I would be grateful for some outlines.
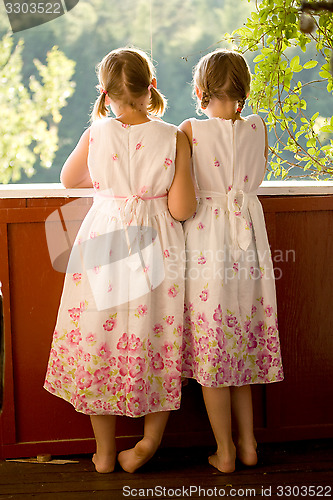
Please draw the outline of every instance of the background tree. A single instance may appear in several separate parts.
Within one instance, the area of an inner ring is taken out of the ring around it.
[[[35,173],[34,165],[38,157],[42,167],[51,167],[58,143],[57,126],[61,119],[60,109],[66,105],[67,98],[73,93],[73,84],[70,79],[74,71],[74,63],[68,59],[54,46],[47,55],[45,65],[37,60],[33,60],[39,74],[40,82],[35,76],[31,76],[28,86],[24,85],[22,78],[22,56],[23,42],[19,42],[13,50],[13,38],[7,34],[0,42],[0,107],[1,111],[0,132],[0,180],[4,183],[21,179],[22,170],[29,178]]]

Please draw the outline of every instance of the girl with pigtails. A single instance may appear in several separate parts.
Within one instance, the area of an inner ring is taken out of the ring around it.
[[[193,214],[197,203],[190,171],[190,149],[185,134],[172,125],[157,119],[164,111],[167,102],[157,88],[153,65],[145,53],[136,49],[124,48],[112,51],[101,61],[98,72],[100,93],[94,107],[92,124],[84,133],[62,169],[61,180],[66,188],[94,187],[94,202],[79,230],[67,270],[44,386],[49,392],[71,403],[77,411],[90,416],[96,442],[96,452],[93,457],[96,470],[101,473],[113,472],[117,456],[115,430],[117,416],[144,417],[144,436],[133,448],[119,452],[118,459],[124,471],[133,472],[151,458],[160,444],[170,411],[180,408],[181,390],[181,358],[184,294],[184,240],[181,222]],[[107,117],[110,107],[115,117]],[[80,258],[74,261],[74,248]]]
[[[208,116],[206,120],[188,119],[179,126],[187,135],[192,151],[194,180],[199,201],[196,213],[184,224],[187,261],[186,269],[185,316],[183,354],[183,376],[195,379],[202,387],[205,404],[217,445],[217,452],[209,458],[209,462],[220,471],[228,473],[234,471],[236,456],[245,465],[252,466],[257,463],[257,444],[254,436],[251,385],[281,381],[283,377],[278,331],[274,274],[262,208],[256,194],[265,174],[267,159],[267,134],[264,122],[258,115],[241,116],[250,87],[250,70],[241,53],[225,50],[217,50],[204,56],[194,69],[194,90],[198,104],[198,110]],[[235,435],[232,434],[232,414],[235,422]]]

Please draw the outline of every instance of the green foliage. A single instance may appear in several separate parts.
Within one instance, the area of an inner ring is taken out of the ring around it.
[[[316,18],[316,31],[309,35],[303,34],[299,28],[299,16],[300,0],[263,0],[256,4],[256,9],[247,20],[244,26],[235,30],[229,37],[230,41],[237,41],[239,49],[242,53],[251,52],[257,53],[253,60],[255,67],[252,83],[252,88],[249,101],[254,111],[264,113],[264,117],[273,138],[273,144],[270,144],[270,170],[268,178],[272,176],[286,178],[303,169],[302,176],[313,178],[326,178],[333,175],[333,119],[320,116],[317,110],[313,113],[314,95],[309,91],[311,86],[316,90],[320,84],[325,86],[325,95],[323,101],[326,110],[332,108],[333,81],[329,71],[329,59],[333,46],[333,17],[331,13],[321,12]],[[308,79],[307,73],[310,69],[312,77],[314,67],[317,74],[312,81]]]
[[[22,59],[23,41],[19,41],[15,48],[13,38],[9,35],[5,35],[0,42],[0,107],[1,111],[0,132],[0,182],[6,183],[20,179],[22,170],[29,178],[35,173],[34,165],[38,157],[42,167],[50,167],[57,149],[58,139],[58,130],[57,125],[61,119],[60,109],[66,105],[68,99],[74,91],[74,84],[70,80],[74,72],[75,63],[66,58],[64,54],[55,47],[48,52],[45,65],[38,60],[34,60],[40,80],[32,75],[29,80],[28,86],[24,84],[22,75],[23,65]]]

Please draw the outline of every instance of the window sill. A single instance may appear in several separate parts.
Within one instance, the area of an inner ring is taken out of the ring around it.
[[[92,197],[94,192],[93,188],[68,189],[64,188],[60,183],[49,184],[10,184],[0,186],[0,199],[23,198],[67,198]],[[328,195],[333,195],[333,181],[264,181],[258,190],[258,195],[267,196]]]

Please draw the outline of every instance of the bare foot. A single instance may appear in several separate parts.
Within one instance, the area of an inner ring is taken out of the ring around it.
[[[134,448],[133,448],[120,452],[118,456],[118,460],[122,468],[127,472],[132,473],[145,464],[155,453],[158,447],[153,439],[149,437],[145,437],[137,443]]]
[[[226,473],[230,473],[234,472],[235,468],[235,463],[236,455],[235,451],[229,454],[227,453],[221,454],[223,453],[217,452],[213,455],[211,455],[208,459],[209,463],[216,468],[221,472]]]
[[[258,460],[256,448],[257,448],[257,444],[255,443],[247,445],[238,444],[237,447],[237,457],[244,465],[249,466],[254,466],[257,464]]]
[[[92,462],[94,463],[96,471],[100,473],[110,473],[114,471],[116,459],[116,453],[109,456],[100,456],[99,457],[97,453],[95,453],[92,458]]]

